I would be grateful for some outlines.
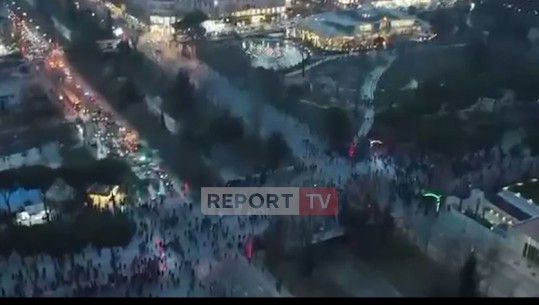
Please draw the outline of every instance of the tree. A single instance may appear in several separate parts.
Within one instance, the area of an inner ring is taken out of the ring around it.
[[[459,297],[478,297],[479,295],[478,287],[479,283],[479,280],[477,272],[477,261],[474,253],[472,251],[462,267],[461,271],[460,269]]]
[[[472,72],[479,73],[486,72],[490,64],[489,57],[490,56],[487,44],[481,39],[479,39],[466,47],[468,61]]]
[[[281,218],[274,218],[270,223],[267,229],[263,232],[262,239],[263,246],[266,250],[266,254],[265,259],[269,266],[270,266],[281,261],[285,251],[286,241],[282,236],[288,236],[286,233],[286,224],[284,218],[280,217]]]
[[[481,276],[485,281],[487,285],[485,289],[485,294],[489,295],[488,294],[491,285],[498,270],[497,269],[499,265],[500,253],[500,249],[498,245],[497,245],[489,249],[483,261],[482,260]]]
[[[51,9],[49,3],[51,1],[35,1],[36,9],[38,11],[42,14],[50,15]]]
[[[212,138],[222,143],[233,143],[237,141],[242,139],[244,135],[244,128],[243,123],[241,119],[236,117],[232,117],[228,115],[222,115],[213,119],[210,123],[210,134]]]
[[[449,10],[437,10],[432,16],[430,22],[435,32],[441,35],[446,35],[452,33],[456,25],[456,21],[454,17]]]
[[[90,183],[95,182],[101,183],[107,185],[119,185],[123,183],[131,172],[129,165],[123,161],[118,159],[109,158],[105,158],[96,162],[90,166],[86,169],[87,175],[96,179]]]
[[[126,76],[130,79],[141,74],[143,74],[141,65],[142,65],[140,56],[136,56],[138,55],[136,51],[132,51],[127,41],[120,41],[116,47],[116,52],[114,55],[113,65],[118,72],[119,76]],[[144,81],[147,81],[146,76]]]
[[[277,103],[282,101],[284,92],[285,91],[284,84],[282,77],[279,73],[273,70],[264,69],[259,67],[253,70],[252,69],[253,75],[250,79],[253,82],[250,87],[253,88],[259,88],[262,97],[266,98],[272,103]]]
[[[113,18],[112,18],[110,10],[107,9],[106,13],[105,24],[105,29],[109,29],[107,30],[112,31],[113,25]]]
[[[77,8],[75,4],[75,1],[71,1],[67,0],[69,1],[64,1],[65,15],[66,13],[67,20],[71,23],[76,23],[79,15],[78,12]]]
[[[346,144],[350,142],[352,138],[353,134],[352,127],[352,123],[350,118],[346,112],[339,108],[333,107],[325,111],[325,127],[329,141],[330,147],[335,150],[342,151]]]
[[[251,61],[248,55],[242,50],[240,46],[228,44],[224,45],[216,45],[204,40],[200,41],[197,41],[197,56],[211,67],[217,72],[228,77],[232,80],[238,82],[243,82],[252,75],[252,68]],[[224,58],[228,60],[221,60]]]
[[[313,252],[312,245],[308,244],[310,245],[305,245],[302,249],[301,271],[302,275],[306,277],[311,276],[314,270],[315,264]]]
[[[208,20],[208,16],[203,12],[199,10],[195,10],[186,14],[179,22],[174,25],[175,29],[182,32],[187,33],[193,38],[201,37],[205,34],[202,26],[201,25],[204,21]]]
[[[170,88],[168,96],[165,100],[165,109],[169,115],[176,119],[181,118],[188,117],[191,113],[194,108],[195,98],[195,90],[193,86],[190,81],[189,77],[186,71],[180,70],[176,76],[171,88]]]
[[[389,204],[384,207],[382,214],[381,225],[381,229],[382,239],[386,239],[392,235],[393,231],[395,228],[395,222],[393,217],[392,214],[391,206]]]
[[[17,174],[16,170],[12,169],[10,170],[0,171],[0,194],[5,204],[9,214],[13,213],[10,200],[14,189],[17,183]]]
[[[531,155],[535,156],[539,154],[539,126],[536,127],[537,124],[532,124],[532,126],[527,127],[526,130],[526,135],[524,139],[523,144],[530,148],[531,152]]]
[[[298,101],[302,99],[305,95],[304,89],[299,85],[295,84],[293,84],[287,87],[287,95],[289,100],[292,101]]]
[[[12,188],[5,187],[0,189],[4,203],[5,203],[9,214],[13,213],[10,201],[11,197],[11,196],[13,193],[13,192]]]
[[[119,92],[118,97],[119,109],[125,109],[132,105],[135,105],[141,102],[143,99],[142,95],[134,83],[133,79],[127,79],[122,86]]]
[[[266,143],[267,151],[267,157],[268,167],[273,170],[277,169],[281,162],[291,154],[291,150],[287,143],[281,134],[277,132],[273,132],[268,138]]]

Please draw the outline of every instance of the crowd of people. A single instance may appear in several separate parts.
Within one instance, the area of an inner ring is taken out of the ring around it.
[[[211,217],[202,215],[199,208],[176,195],[170,194],[148,202],[138,207],[130,207],[127,212],[137,221],[138,230],[130,245],[125,248],[99,249],[89,248],[78,254],[73,253],[58,257],[42,255],[35,257],[21,257],[14,252],[9,258],[0,258],[0,284],[2,296],[102,296],[106,295],[127,296],[188,296],[233,295],[234,287],[211,276],[213,269],[218,269],[222,261],[233,260],[245,260],[245,243],[252,235],[260,235],[268,223],[268,217],[261,216],[239,217]]]
[[[124,249],[111,249],[107,250],[89,249],[79,254],[73,254],[60,258],[44,257],[22,258],[15,254],[0,262],[1,267],[7,272],[0,272],[2,296],[30,296],[53,295],[72,296],[116,294],[121,291],[125,296],[165,296],[169,294],[191,296],[224,295],[233,295],[233,290],[208,275],[226,259],[245,260],[242,253],[246,242],[251,236],[260,234],[268,225],[270,218],[260,216],[242,217],[209,217],[201,215],[198,206],[182,196],[171,194],[147,201],[143,206],[129,211],[138,222],[138,232],[131,245]],[[358,163],[352,160],[328,154],[323,141],[306,126],[272,108],[264,106],[261,131],[264,135],[276,130],[285,135],[294,155],[301,160],[302,168],[312,171],[309,184],[342,187],[344,183],[352,181],[351,187],[357,191],[375,189],[377,203],[390,203],[398,200],[387,195],[403,194],[397,187],[403,183],[409,188],[417,190],[431,187],[434,181],[441,181],[439,188],[448,193],[463,193],[472,186],[487,187],[514,180],[526,172],[537,172],[536,160],[526,157],[515,158],[497,148],[467,155],[464,159],[473,170],[467,173],[448,175],[457,179],[439,178],[447,173],[438,170],[437,164],[428,155],[414,154],[370,156]],[[233,87],[227,79],[208,71],[206,67],[198,65],[191,75],[196,83],[208,83],[210,99],[217,104],[230,107],[233,114],[249,118],[250,100],[246,93]],[[372,103],[368,102],[364,121],[370,126],[373,120]],[[368,127],[362,128],[359,136],[365,136],[368,132]]]

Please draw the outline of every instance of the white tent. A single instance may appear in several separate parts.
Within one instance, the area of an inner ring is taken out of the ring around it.
[[[43,203],[37,204],[26,206],[22,212],[16,214],[16,220],[19,225],[24,225],[28,226],[45,223],[47,214],[45,207]]]
[[[10,155],[10,162],[11,168],[18,168],[23,166],[25,161],[25,159],[22,154],[23,153],[18,153]]]
[[[157,198],[156,192],[154,188],[150,183],[148,187],[148,192],[150,196],[150,200],[151,199],[153,200]]]
[[[97,153],[97,159],[100,160],[106,158],[108,154],[107,148],[103,144],[100,137],[98,135],[97,140],[97,150],[96,155]]]
[[[160,179],[159,182],[158,195],[164,196],[165,194],[166,196],[166,189],[164,183],[162,179]]]
[[[8,161],[5,157],[1,157],[0,160],[0,171],[7,170],[9,169],[9,163],[6,161]]]
[[[54,183],[48,189],[45,194],[46,199],[55,202],[64,202],[74,198],[75,194],[75,190],[61,179],[56,179]]]
[[[62,163],[62,157],[61,157],[59,144],[56,140],[55,142],[51,142],[44,145],[43,144],[42,151],[43,157],[47,163],[50,167],[55,168],[60,167]]]
[[[34,147],[27,152],[26,163],[28,165],[36,165],[41,163],[41,156],[38,149]]]

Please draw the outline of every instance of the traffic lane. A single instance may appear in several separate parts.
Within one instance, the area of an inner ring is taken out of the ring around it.
[[[115,122],[110,119],[105,119],[98,114],[100,111],[98,106],[90,100],[91,101],[86,100],[89,98],[82,92],[77,92],[78,90],[77,86],[69,82],[63,82],[57,85],[59,86],[54,90],[58,96],[63,95],[62,91],[67,89],[74,94],[78,93],[77,97],[81,102],[85,106],[81,106],[88,110],[88,112],[93,121],[99,121],[110,122],[110,124],[99,124],[99,128],[98,133],[107,134],[112,134],[114,138],[121,139],[118,127]],[[73,109],[73,101],[69,102],[69,97],[65,96],[62,100],[64,109]],[[44,78],[54,79],[55,71],[54,71]]]
[[[99,97],[96,97],[96,93],[85,85],[81,77],[73,73],[73,69],[69,64],[65,63],[65,59],[62,58],[61,61],[64,62],[64,67],[56,71],[60,72],[68,70],[71,75],[71,81],[64,81],[61,85],[62,89],[67,89],[77,96],[77,97],[93,115],[91,116],[98,121],[102,121],[104,126],[100,129],[106,134],[110,134],[112,138],[119,139],[123,139],[120,129],[124,126],[117,124],[117,119],[113,118],[114,112],[105,110],[103,106],[107,103],[98,103]],[[116,151],[124,152],[129,149],[122,147],[118,150],[115,146],[114,149]]]
[[[31,39],[28,41],[36,50],[35,46],[51,45],[50,41],[46,41],[41,34],[39,30],[43,30],[43,27],[35,27],[34,24],[29,24],[27,21],[32,17],[27,15],[28,16],[21,16],[20,19],[25,20],[26,27],[23,24],[25,32],[33,35],[27,35]],[[117,125],[118,118],[112,120],[108,119],[111,124],[106,128],[108,129],[105,133],[112,135],[111,144],[113,145],[109,145],[113,152],[120,151],[117,141],[114,140],[118,138],[123,145],[123,139],[122,135],[114,135],[119,133],[117,130],[120,126]],[[157,176],[161,176],[167,179],[167,186],[172,183],[168,180],[168,175],[163,173],[163,171],[159,169],[156,173]],[[63,57],[61,61],[66,65],[60,69],[52,69],[57,71],[62,70],[65,68],[71,70],[73,69]],[[110,106],[106,103],[99,103],[104,109],[109,110],[108,113],[115,114],[113,111],[110,111]],[[75,76],[79,83],[85,84],[84,80],[80,77]],[[90,103],[84,103],[87,105],[91,105],[96,106],[97,103],[90,101]],[[84,91],[92,92],[92,90],[86,85]],[[87,95],[80,98],[82,101],[86,101]],[[95,92],[91,95],[96,96]],[[178,185],[178,183],[175,183],[174,186]],[[129,150],[121,150],[126,152]],[[62,84],[63,87],[67,84]],[[100,118],[100,115],[96,116]],[[93,117],[96,118],[95,114]],[[122,121],[122,118],[119,119]]]
[[[96,91],[90,90],[93,92],[94,96],[97,96],[98,103],[106,110],[111,110],[111,106],[104,102],[104,99],[95,92]],[[88,89],[90,89],[89,87],[83,79],[83,78],[75,74],[73,74],[73,79],[77,79],[80,83],[85,84],[84,87]],[[182,184],[180,183],[179,183],[174,180],[173,180],[172,184],[176,190],[176,191],[180,192],[181,190],[182,189],[178,186]],[[123,118],[117,116],[119,115],[113,111],[109,111],[113,114],[116,115],[116,120],[114,121],[118,121],[118,119],[124,123],[125,123],[125,119],[124,121]],[[67,66],[72,70],[74,69],[68,64],[65,66]],[[159,173],[164,172],[160,168]],[[65,64],[66,63],[68,62],[64,60]]]
[[[120,143],[114,143],[114,151],[120,151],[116,148],[117,144],[126,145],[124,142],[124,135],[120,129],[125,128],[132,131],[136,131],[134,129],[126,127],[127,123],[123,124],[126,121],[122,118],[119,124],[117,115],[105,101],[106,100],[86,85],[84,79],[79,75],[73,72],[72,72],[72,81],[69,82],[70,89],[79,95],[81,101],[91,109],[93,108],[92,115],[93,119],[98,118],[105,121],[105,126],[100,129],[103,132],[112,134],[112,139],[116,139]],[[168,174],[160,167],[152,156],[150,163],[156,166],[152,167],[153,176],[164,178],[169,186],[173,185],[177,188],[178,183],[174,184],[170,179]],[[125,158],[131,162],[136,162],[135,157],[126,153]],[[70,71],[73,71],[72,67],[66,64],[66,67],[69,67]],[[109,111],[100,106],[108,106]],[[142,145],[139,138],[138,143]],[[81,86],[77,86],[78,83]]]
[[[25,1],[16,1],[17,4],[10,6],[14,13],[19,13],[16,11],[16,7],[19,6],[21,7],[21,11],[27,13],[27,15],[24,19],[32,25],[39,25],[40,29],[46,33],[52,40],[57,41],[63,39],[63,37],[54,26],[50,20],[48,20],[41,14],[35,8]]]
[[[66,60],[65,56],[61,56],[62,61],[64,64],[69,70],[72,75],[73,81],[80,84],[84,90],[89,92],[95,96],[98,103],[103,109],[109,112],[114,113],[110,105],[104,101],[103,97],[98,95],[94,90],[92,90],[82,77],[80,77],[70,63]],[[39,24],[39,30],[48,35],[52,35],[54,31],[51,27],[48,27],[43,24],[49,24],[44,20],[40,18],[38,23],[34,22],[30,24]],[[33,32],[38,29],[28,27],[29,32],[30,31],[38,37],[41,37],[38,32]],[[37,42],[40,44],[46,44],[48,43],[43,37],[42,41]],[[33,12],[32,17],[35,15],[40,15],[36,12]],[[119,116],[121,123],[124,123]],[[30,11],[29,9],[25,11]],[[29,18],[25,18],[28,20]],[[30,16],[30,14],[27,15]]]

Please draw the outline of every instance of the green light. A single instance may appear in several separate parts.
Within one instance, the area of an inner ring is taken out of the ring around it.
[[[436,212],[439,212],[441,204],[442,197],[443,197],[442,195],[431,192],[423,192],[422,196],[424,197],[433,198],[436,200]]]
[[[423,197],[428,197],[435,198],[437,201],[441,201],[442,197],[442,195],[437,194],[430,192],[425,192],[424,194],[423,192]]]

